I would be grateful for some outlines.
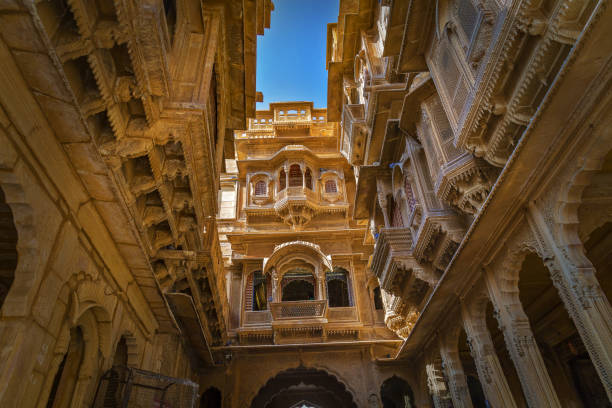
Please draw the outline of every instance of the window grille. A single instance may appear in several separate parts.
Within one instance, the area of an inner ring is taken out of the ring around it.
[[[279,174],[279,191],[281,191],[285,189],[286,187],[286,172],[283,170],[281,170]]]
[[[413,191],[412,186],[408,177],[404,177],[404,188],[406,196],[408,208],[410,213],[415,209],[417,202]]]
[[[466,36],[468,42],[471,42],[472,35],[476,27],[477,22],[478,18],[478,10],[474,6],[471,0],[459,0],[458,5],[457,13],[460,24]]]
[[[325,183],[325,192],[328,193],[337,193],[337,185],[335,180],[327,180]]]
[[[289,187],[297,187],[302,186],[303,181],[302,176],[302,172],[300,166],[296,164],[292,165],[291,166],[289,172]]]
[[[305,185],[308,189],[312,190],[313,188],[312,181],[312,177],[311,170],[308,168],[307,167],[305,174]]]
[[[381,291],[380,287],[376,287],[373,292],[374,298],[374,305],[376,310],[382,310],[384,309],[382,300]]]
[[[401,207],[399,202],[395,200],[391,200],[392,209],[392,213],[391,226],[394,227],[403,227],[403,220],[401,214]]]
[[[326,279],[328,303],[329,307],[348,307],[353,306],[353,301],[350,292],[349,285],[348,272],[340,268],[338,268],[326,273]]]
[[[267,189],[266,182],[262,180],[258,181],[257,181],[255,185],[255,195],[258,196],[265,196],[267,193]]]

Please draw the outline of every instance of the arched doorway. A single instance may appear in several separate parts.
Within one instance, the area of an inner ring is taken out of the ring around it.
[[[200,408],[222,408],[222,395],[219,389],[214,387],[210,387],[202,394],[200,402]]]
[[[350,392],[346,389],[345,385],[334,376],[322,370],[303,367],[299,367],[281,372],[269,380],[259,391],[251,403],[251,408],[264,408],[313,407],[355,408],[357,407]]]
[[[17,246],[17,232],[14,223],[13,215],[10,207],[6,202],[4,193],[0,187],[0,311],[13,282],[18,259]]]
[[[394,375],[383,382],[380,391],[381,399],[383,408],[411,408],[415,407],[414,396],[412,389],[406,381]]]

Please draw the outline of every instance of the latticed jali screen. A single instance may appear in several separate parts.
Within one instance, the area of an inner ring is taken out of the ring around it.
[[[188,380],[163,376],[159,374],[138,369],[116,366],[106,372],[101,379],[95,396],[93,408],[190,408],[195,407],[198,395],[198,385]]]

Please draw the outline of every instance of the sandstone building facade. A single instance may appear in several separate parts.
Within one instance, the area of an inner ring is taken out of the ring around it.
[[[4,0],[0,8],[0,406],[13,407],[438,407],[608,407],[612,401],[612,91],[612,9],[607,0],[340,0],[338,21],[327,26],[328,107],[320,110],[310,102],[274,102],[266,111],[255,111],[256,36],[271,26],[271,0]]]

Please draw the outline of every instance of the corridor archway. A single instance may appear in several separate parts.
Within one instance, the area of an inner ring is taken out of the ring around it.
[[[251,408],[281,408],[292,407],[301,402],[308,406],[343,408],[357,408],[352,395],[338,378],[325,371],[312,368],[299,367],[280,372],[269,380],[259,391],[251,403]]]
[[[381,386],[380,393],[383,408],[411,408],[415,407],[414,396],[412,389],[406,381],[394,375],[383,382]]]
[[[548,270],[539,256],[531,252],[525,258],[521,266],[518,285],[520,301],[528,318],[532,330],[552,383],[560,400],[576,406],[606,406],[608,400],[606,393],[579,334],[572,320],[566,310],[556,288],[554,287]]]
[[[222,408],[222,395],[219,389],[214,387],[210,387],[202,394],[200,402],[200,408]]]

